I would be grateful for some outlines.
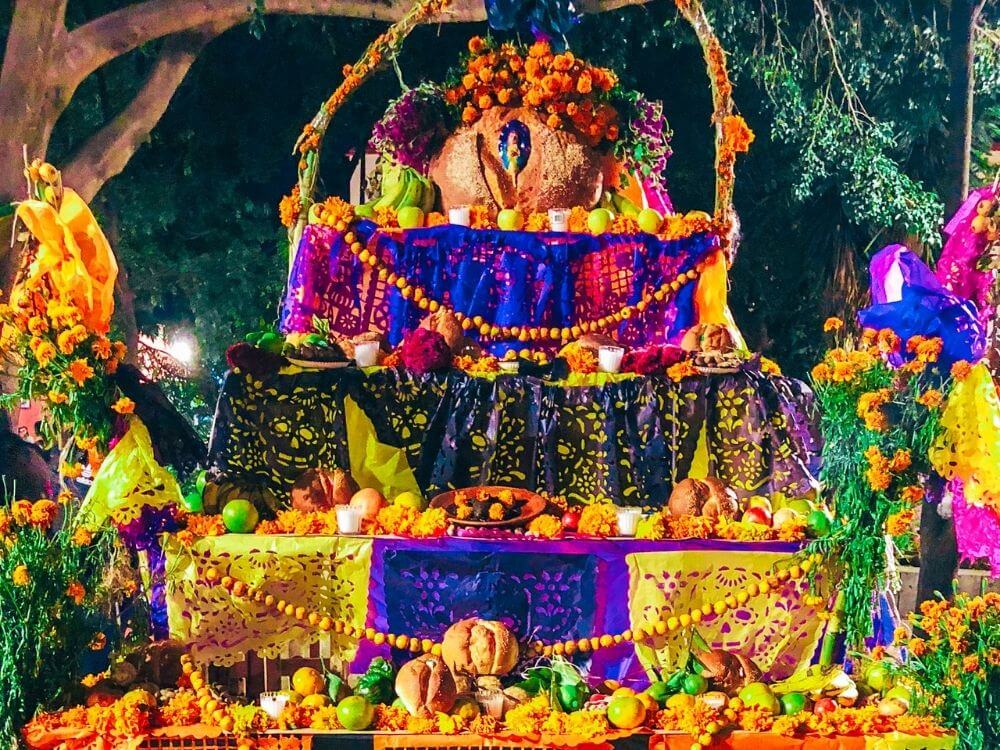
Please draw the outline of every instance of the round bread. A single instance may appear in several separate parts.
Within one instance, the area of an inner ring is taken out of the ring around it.
[[[688,478],[675,485],[668,501],[668,510],[672,516],[692,515],[713,518],[735,518],[738,511],[738,501],[735,492],[721,481],[715,478],[702,479]]]
[[[577,339],[575,343],[581,348],[589,350],[596,356],[601,346],[623,346],[612,337],[602,334],[592,333],[588,333]]]
[[[748,684],[760,680],[762,672],[752,660],[740,654],[735,654],[722,649],[713,649],[709,651],[697,654],[697,660],[703,665],[703,673],[710,682],[713,687],[729,695],[735,695]]]
[[[442,656],[449,667],[455,674],[468,674],[473,676],[496,675],[504,675],[511,671],[517,663],[519,651],[516,639],[506,626],[499,622],[470,618],[455,623],[446,631],[442,645]]]
[[[431,718],[439,712],[446,713],[453,707],[457,694],[455,680],[442,658],[429,654],[425,654],[403,665],[398,672],[395,683],[395,691],[406,709],[411,715],[424,718]]]
[[[357,484],[348,473],[340,469],[330,471],[319,468],[307,470],[297,479],[291,490],[291,504],[294,509],[306,512],[327,511],[337,505],[348,504],[359,488]]]
[[[683,350],[689,352],[729,352],[735,350],[735,343],[732,335],[727,326],[714,323],[693,325],[683,336],[680,345]]]
[[[453,353],[457,353],[465,338],[461,324],[455,314],[442,308],[424,318],[419,326],[436,332],[442,335]]]

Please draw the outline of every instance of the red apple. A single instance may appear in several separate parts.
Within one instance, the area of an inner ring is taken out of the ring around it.
[[[772,526],[772,515],[770,511],[761,507],[752,507],[744,512],[741,520],[745,523],[754,523],[763,525],[768,527]]]
[[[821,698],[815,702],[813,709],[814,714],[821,715],[836,711],[838,708],[837,702],[829,698]]]
[[[561,522],[563,528],[569,531],[576,531],[579,524],[581,515],[579,511],[575,510],[568,510],[562,515]]]

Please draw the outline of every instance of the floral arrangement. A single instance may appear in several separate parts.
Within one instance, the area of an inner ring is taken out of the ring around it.
[[[837,549],[846,572],[840,592],[848,643],[859,644],[871,629],[871,592],[885,587],[888,561],[887,535],[901,552],[914,549],[913,520],[925,493],[921,477],[933,473],[928,453],[940,433],[940,408],[953,376],[936,365],[943,345],[940,339],[916,336],[903,343],[892,330],[865,329],[858,338],[846,337],[841,346],[830,349],[811,373],[822,414],[821,427],[824,439],[822,477],[826,485],[835,489],[836,524],[831,535],[812,544],[823,551]],[[844,328],[841,320],[832,317],[825,323],[826,332],[837,333]],[[968,363],[960,363],[952,369],[959,376]]]
[[[953,601],[926,601],[909,617],[921,636],[909,637],[904,628],[898,634],[909,656],[900,672],[922,687],[916,697],[927,702],[925,696],[934,696],[927,706],[943,725],[959,731],[958,747],[962,750],[982,750],[1000,746],[1000,708],[995,699],[1000,692],[1000,595],[992,592],[977,597],[958,592]]]
[[[403,166],[410,167],[424,175],[428,172],[431,157],[439,150],[450,133],[458,123],[453,108],[447,106],[443,89],[432,84],[424,84],[407,91],[389,105],[382,119],[375,124],[368,146],[384,157]]]
[[[111,250],[84,202],[76,194],[62,186],[60,173],[52,165],[35,160],[26,170],[30,198],[18,205],[18,217],[26,246],[9,302],[0,305],[0,354],[18,365],[17,385],[12,393],[0,395],[0,408],[8,408],[24,400],[42,401],[47,407],[42,421],[42,437],[60,448],[62,474],[72,478],[81,474],[83,465],[70,459],[74,454],[85,456],[95,471],[109,445],[115,413],[130,414],[136,405],[118,392],[111,379],[127,352],[124,343],[109,336],[109,323],[113,304],[110,291],[116,267]]]
[[[57,500],[19,501],[0,507],[0,620],[0,678],[4,686],[0,699],[0,740],[11,747],[19,729],[39,707],[54,705],[71,696],[78,686],[89,654],[103,650],[108,640],[101,630],[115,599],[126,587],[109,588],[108,570],[113,558],[114,532],[109,530],[95,531],[81,525],[72,510],[70,494],[64,492]]]

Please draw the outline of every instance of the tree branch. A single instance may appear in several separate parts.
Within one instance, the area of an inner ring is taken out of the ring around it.
[[[210,24],[220,32],[251,19],[252,4],[246,0],[146,0],[108,13],[77,28],[68,35],[64,56],[64,74],[77,84],[88,75],[112,59],[155,39]],[[265,12],[269,14],[337,16],[392,22],[403,16],[413,5],[414,0],[266,0]],[[476,22],[485,20],[485,10],[481,0],[455,0],[434,22]],[[626,6],[643,4],[649,0],[584,0],[582,6],[585,12],[601,12]]]
[[[86,200],[90,200],[107,180],[121,172],[135,152],[148,138],[151,131],[164,113],[173,95],[202,49],[217,33],[214,27],[168,37],[144,84],[131,102],[115,117],[90,138],[75,154],[63,171],[64,179]]]

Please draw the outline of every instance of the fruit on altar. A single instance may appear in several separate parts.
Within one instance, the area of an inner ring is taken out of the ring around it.
[[[723,518],[734,519],[738,510],[738,504],[735,492],[721,481],[714,478],[701,479],[687,478],[675,485],[668,501],[668,510],[672,516],[699,515],[711,518]]]
[[[568,531],[576,531],[579,525],[581,516],[580,511],[573,509],[565,511],[561,518],[561,525]]]
[[[658,681],[651,683],[645,692],[653,698],[658,704],[662,705],[669,697],[673,693],[670,687],[665,681]]]
[[[379,188],[381,194],[376,198],[363,205],[371,209],[372,213],[378,209],[393,208],[398,213],[407,208],[417,208],[426,213],[433,209],[437,197],[433,183],[414,169],[385,159],[382,163],[382,170]],[[357,207],[354,212],[358,214]]]
[[[702,673],[708,680],[712,687],[733,696],[749,684],[757,683],[763,673],[752,660],[740,654],[736,654],[723,649],[711,649],[696,653],[696,659],[702,666]]]
[[[443,211],[460,206],[484,205],[493,213],[505,208],[516,208],[525,215],[536,212],[543,213],[552,208],[593,207],[598,201],[607,175],[613,172],[614,157],[586,144],[573,132],[567,129],[554,130],[545,123],[547,115],[525,107],[510,108],[494,107],[486,111],[473,125],[460,128],[450,135],[431,161],[429,175],[439,189]],[[499,145],[505,144],[509,154],[511,144],[516,143],[520,158],[506,166]],[[521,168],[512,168],[516,162]]]
[[[909,709],[909,705],[901,701],[894,698],[882,698],[877,705],[878,712],[881,716],[888,717],[896,717],[905,714]]]
[[[378,512],[387,505],[386,501],[383,495],[373,488],[363,488],[353,495],[349,503],[350,507],[356,508],[361,512],[364,524],[371,524],[376,520]]]
[[[792,692],[780,696],[781,712],[786,715],[794,715],[804,711],[808,703],[808,699],[804,694],[797,692]]]
[[[681,710],[690,709],[696,704],[696,698],[693,696],[686,693],[679,693],[669,697],[665,703],[665,707]]]
[[[413,206],[404,206],[397,211],[397,220],[400,227],[406,229],[423,227],[424,221],[424,212],[419,207]]]
[[[474,677],[485,675],[504,675],[511,671],[517,662],[519,653],[517,640],[503,623],[475,618],[468,618],[453,624],[445,633],[442,644],[442,656],[451,671],[457,674],[467,674]]]
[[[636,697],[644,706],[648,715],[654,714],[660,709],[660,705],[652,696],[645,692],[636,695]]]
[[[452,715],[458,716],[467,723],[469,723],[479,716],[481,712],[479,705],[475,701],[468,698],[460,698],[455,703],[451,711]]]
[[[337,505],[347,505],[360,488],[348,473],[341,469],[328,470],[320,468],[306,470],[295,482],[291,491],[291,504],[294,509],[306,512],[327,511]]]
[[[611,693],[611,697],[632,696],[636,696],[636,691],[629,687],[624,686],[620,686]]]
[[[826,536],[832,531],[832,524],[828,515],[823,510],[813,510],[807,517],[807,532],[810,537],[817,538]]]
[[[497,213],[497,225],[499,229],[507,231],[517,231],[523,228],[524,224],[524,214],[516,209],[503,209]]]
[[[747,502],[747,508],[761,508],[766,510],[769,512],[773,512],[772,502],[766,497],[757,495],[750,497]]]
[[[884,694],[884,699],[895,700],[909,707],[914,699],[913,691],[909,687],[902,685],[895,685]]]
[[[454,677],[442,658],[428,653],[402,665],[396,677],[395,689],[406,709],[411,715],[426,718],[432,717],[438,712],[447,713],[454,706],[457,691]]]
[[[772,516],[769,510],[761,507],[751,507],[742,514],[741,521],[744,523],[753,523],[769,527],[772,526]]]
[[[330,698],[326,695],[317,693],[303,697],[300,705],[305,708],[311,708],[316,709],[325,707],[330,705]]]
[[[608,231],[614,219],[613,214],[608,209],[602,208],[595,208],[588,213],[587,224],[588,229],[593,235],[602,234]]]
[[[781,507],[795,511],[804,516],[808,516],[812,512],[817,509],[815,504],[809,498],[794,498],[785,502]]]
[[[682,685],[682,692],[691,695],[698,695],[706,692],[708,688],[708,680],[703,676],[699,674],[689,674],[684,677]]]
[[[291,684],[295,692],[301,696],[306,697],[314,695],[325,694],[327,689],[326,681],[321,673],[316,669],[309,667],[303,667],[295,671],[292,677]]]
[[[235,499],[229,501],[222,509],[222,520],[227,530],[232,533],[252,533],[259,520],[259,515],[255,507],[249,500],[241,499]]]
[[[818,715],[822,715],[836,711],[838,708],[837,702],[829,698],[822,698],[814,702],[813,708],[813,712]]]
[[[696,324],[686,332],[681,341],[680,345],[683,350],[689,352],[731,352],[736,348],[733,335],[727,326],[714,323]]]
[[[387,704],[394,700],[395,694],[393,689],[394,681],[394,674],[392,666],[382,657],[377,657],[371,661],[367,670],[359,679],[355,689],[356,694],[365,697],[371,704]]]
[[[760,682],[751,682],[742,688],[739,692],[738,696],[745,706],[752,707],[759,707],[773,714],[779,714],[781,711],[781,704],[777,697],[767,684]]]
[[[418,511],[424,510],[425,506],[425,502],[423,498],[416,493],[409,491],[405,491],[396,496],[392,501],[392,504],[411,508]]]
[[[354,207],[354,212],[357,217],[362,218],[372,218],[374,215],[374,207],[372,204],[367,203],[363,204],[360,204]]]
[[[890,670],[887,664],[882,661],[875,661],[869,663],[863,671],[863,680],[865,684],[873,690],[880,693],[888,688],[892,687],[892,678]]]
[[[657,209],[649,208],[645,208],[638,212],[636,219],[640,229],[649,234],[655,234],[659,232],[663,222],[663,217]]]
[[[183,497],[182,504],[187,512],[192,513],[203,513],[204,509],[203,498],[201,492],[193,491]]]
[[[343,727],[350,731],[362,731],[368,728],[373,722],[375,713],[374,706],[363,697],[357,695],[347,697],[338,703],[336,711],[338,720]]]
[[[585,683],[581,682],[564,682],[558,686],[558,700],[564,711],[571,712],[581,709],[586,702],[590,692]]]
[[[260,335],[256,341],[256,346],[264,350],[273,354],[281,354],[284,344],[284,340],[279,334],[269,331]]]
[[[283,690],[278,692],[278,695],[285,698],[288,704],[301,704],[302,696],[294,690]]]
[[[772,525],[778,529],[788,523],[804,520],[804,516],[799,512],[788,507],[783,507],[774,512],[772,518]]]
[[[450,350],[454,353],[464,344],[465,336],[461,323],[455,314],[449,310],[440,309],[432,313],[428,314],[421,322],[419,327],[438,333],[443,337]]]
[[[646,717],[647,709],[643,702],[635,695],[612,696],[608,705],[607,714],[608,721],[614,726],[621,729],[635,729],[643,724]]]

